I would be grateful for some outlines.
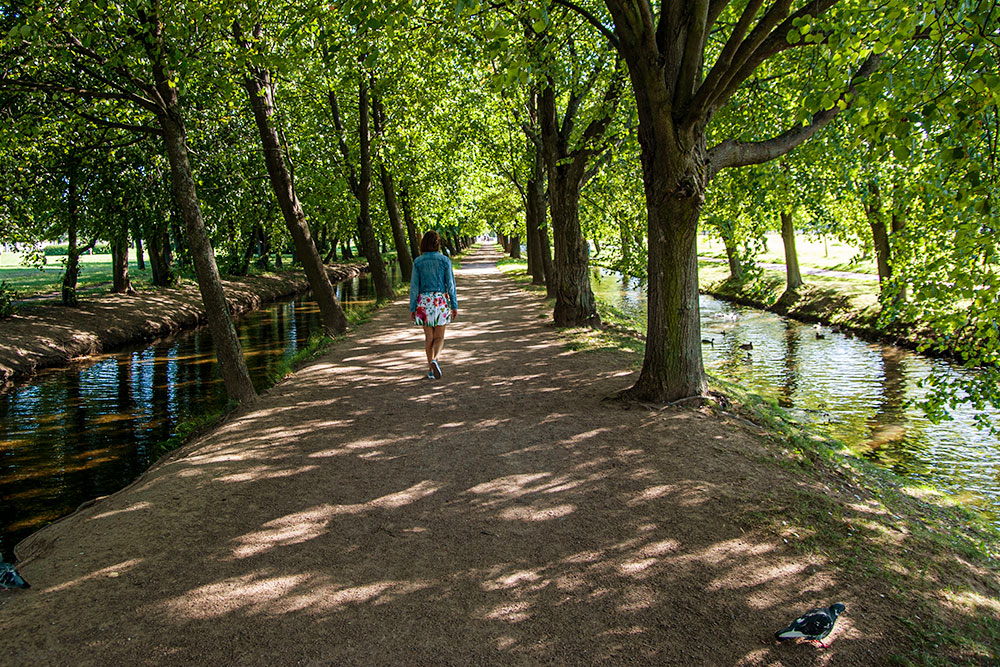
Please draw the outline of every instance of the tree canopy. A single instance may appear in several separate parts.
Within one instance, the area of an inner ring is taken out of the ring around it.
[[[261,154],[279,152],[308,237],[325,260],[354,245],[378,271],[381,250],[392,247],[404,268],[419,232],[434,227],[451,239],[487,231],[527,241],[530,269],[551,288],[558,324],[597,324],[586,272],[594,261],[648,280],[650,302],[644,367],[629,396],[667,402],[705,391],[698,328],[696,241],[699,230],[723,238],[736,268],[751,267],[761,233],[791,221],[803,232],[849,238],[870,246],[879,259],[884,327],[924,321],[937,333],[926,345],[959,353],[968,363],[995,369],[1000,353],[1000,279],[997,272],[1000,9],[970,0],[866,3],[855,0],[707,0],[699,1],[539,0],[423,2],[416,0],[279,3],[218,0],[73,0],[41,6],[16,0],[0,8],[0,231],[3,243],[28,245],[64,238],[72,224],[77,245],[115,238],[142,239],[168,284],[176,262],[194,262],[201,283],[211,283],[211,268],[200,264],[198,225],[223,271],[245,272],[253,259],[265,267],[297,237]],[[248,72],[257,72],[269,102],[275,145],[263,144],[248,99]],[[955,387],[942,379],[936,406],[958,395],[1000,404],[996,384]],[[190,188],[178,190],[186,177],[179,158],[189,160]]]

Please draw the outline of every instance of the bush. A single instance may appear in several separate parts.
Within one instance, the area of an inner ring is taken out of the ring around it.
[[[7,281],[4,280],[0,282],[0,319],[6,318],[12,315],[17,311],[14,302],[18,296],[16,292],[11,289]]]
[[[68,253],[68,244],[59,244],[57,245],[49,245],[44,247],[43,252],[46,257],[59,256],[66,256]],[[106,243],[99,243],[92,249],[92,254],[110,254],[110,244]]]

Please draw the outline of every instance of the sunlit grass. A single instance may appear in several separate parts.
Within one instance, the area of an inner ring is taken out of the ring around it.
[[[877,275],[874,257],[863,250],[835,239],[814,239],[801,235],[796,236],[796,253],[801,268],[814,268],[871,274]],[[785,257],[784,247],[780,235],[776,232],[771,232],[766,235],[768,247],[755,258],[759,263],[772,263],[784,265]],[[699,240],[699,254],[720,259],[726,259],[725,249],[722,241],[703,236]]]

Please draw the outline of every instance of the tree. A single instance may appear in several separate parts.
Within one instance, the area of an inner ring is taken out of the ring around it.
[[[179,88],[184,83],[181,74],[199,61],[191,55],[202,48],[206,33],[187,34],[194,22],[190,6],[165,6],[157,1],[145,7],[127,8],[120,5],[100,7],[91,3],[73,0],[55,10],[20,15],[20,24],[9,32],[2,43],[3,54],[12,65],[0,82],[1,88],[39,92],[71,106],[77,114],[95,123],[162,137],[171,169],[172,195],[182,218],[219,360],[219,367],[230,399],[244,404],[257,399],[231,318],[208,233],[204,225],[189,157],[185,123]],[[156,127],[141,122],[143,115],[155,118]]]
[[[845,40],[838,28],[858,26],[850,14],[837,17],[837,23],[819,21],[836,0],[810,2],[791,12],[791,0],[777,0],[764,10],[762,0],[752,0],[742,7],[722,0],[689,4],[674,0],[664,0],[656,10],[649,1],[606,0],[614,26],[611,30],[591,12],[584,14],[611,41],[627,64],[637,106],[648,221],[648,320],[644,363],[636,384],[622,395],[641,400],[670,401],[703,393],[706,387],[701,354],[697,272],[696,232],[707,183],[722,169],[764,162],[784,154],[807,140],[851,103],[858,83],[868,78],[878,66],[881,58],[866,50],[851,54],[852,73],[845,82],[827,87],[811,116],[775,137],[754,141],[725,138],[709,150],[706,133],[714,115],[762,63],[798,46],[821,44],[832,50]],[[708,37],[722,40],[718,50]],[[581,9],[569,1],[555,0],[561,4]],[[912,35],[916,20],[912,20],[908,32]]]
[[[330,336],[347,330],[347,319],[333,289],[328,274],[311,235],[301,203],[296,193],[289,163],[290,158],[283,149],[275,124],[274,87],[269,70],[251,59],[246,63],[243,84],[247,92],[262,143],[264,159],[271,184],[286,224],[306,273],[314,295],[319,305],[325,329]],[[244,36],[240,23],[236,21],[233,28],[235,38],[246,52],[251,50],[250,42]],[[259,22],[253,27],[252,38],[257,48],[263,48],[263,25]]]

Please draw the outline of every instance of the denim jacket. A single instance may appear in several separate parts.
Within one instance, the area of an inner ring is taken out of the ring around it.
[[[436,251],[421,254],[414,261],[410,284],[410,312],[415,312],[419,293],[439,292],[447,294],[452,311],[458,309],[456,290],[451,261],[441,253]]]

